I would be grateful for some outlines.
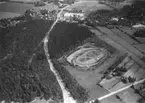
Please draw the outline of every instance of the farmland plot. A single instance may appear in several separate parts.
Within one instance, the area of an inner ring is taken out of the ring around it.
[[[11,18],[16,17],[21,15],[17,13],[8,12],[4,12],[0,11],[0,19],[7,18]]]
[[[59,60],[66,70],[77,80],[79,84],[87,90],[89,94],[89,100],[94,99],[94,98],[102,96],[108,93],[108,91],[103,88],[102,88],[97,85],[96,85],[103,75],[103,74],[99,73],[102,71],[106,69],[115,61],[117,57],[116,55],[120,55],[120,53],[116,50],[112,48],[113,49],[109,49],[112,47],[110,45],[110,47],[104,43],[105,42],[98,40],[100,39],[94,39],[95,44],[96,44],[95,46],[99,48],[100,45],[101,47],[106,49],[108,52],[109,53],[107,58],[99,63],[99,65],[96,65],[88,67],[80,67],[72,64],[70,61],[70,63],[66,60],[68,59],[67,57],[68,55],[69,59],[73,59],[69,56],[71,55],[72,57],[73,52],[75,52],[78,50],[71,51],[65,54],[68,54],[66,55],[65,55],[59,59]],[[77,57],[74,56],[75,59],[79,58],[79,55],[78,57],[76,56]],[[79,53],[82,55],[84,54]],[[82,47],[81,45],[80,48]],[[88,42],[90,42],[89,40]],[[111,51],[112,50],[114,51]],[[81,69],[83,70],[80,70]]]
[[[72,6],[68,8],[68,10],[79,9],[77,10],[82,10],[84,12],[88,13],[90,11],[94,11],[102,9],[112,10],[112,8],[110,8],[110,7],[103,4],[99,4],[98,1],[86,1],[82,2],[77,2],[73,4],[72,5]]]
[[[28,9],[32,8],[34,5],[32,4],[26,4],[16,3],[6,2],[8,3],[4,3],[0,4],[0,11],[7,12],[17,13],[22,14]],[[0,15],[1,15],[1,14],[0,13]]]

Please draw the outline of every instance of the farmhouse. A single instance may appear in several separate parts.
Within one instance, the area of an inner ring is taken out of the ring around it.
[[[69,18],[74,18],[75,17],[81,20],[84,20],[84,14],[82,13],[65,13],[64,16],[64,18],[68,19]]]

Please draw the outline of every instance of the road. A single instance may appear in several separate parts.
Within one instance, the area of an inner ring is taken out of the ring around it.
[[[120,89],[113,92],[110,92],[109,94],[102,96],[98,98],[98,101],[102,101],[102,100],[117,94],[124,91],[125,90],[129,89],[131,86],[135,86],[144,82],[145,82],[145,79],[142,79],[142,80],[134,82],[134,83]],[[93,100],[88,103],[94,103],[95,100]]]
[[[60,86],[62,91],[63,97],[64,102],[62,103],[77,103],[77,101],[73,98],[68,90],[67,91],[65,87],[64,83],[65,84],[59,75],[54,66],[51,59],[50,58],[49,50],[48,48],[49,36],[51,32],[59,20],[60,17],[62,12],[63,12],[63,10],[67,8],[68,6],[69,8],[69,5],[65,7],[61,9],[62,10],[58,13],[57,18],[52,25],[47,33],[47,34],[43,40],[44,46],[45,55],[47,59],[47,61],[50,67],[50,69],[54,74]],[[113,92],[110,92],[109,94],[102,96],[99,98],[97,99],[100,101],[104,99],[114,95],[123,91],[129,88],[133,85],[136,85],[141,83],[145,81],[145,79],[138,81],[133,84],[130,85],[125,87]],[[94,100],[93,100],[88,103],[93,103]]]
[[[58,13],[57,18],[50,28],[48,32],[47,33],[47,34],[44,39],[43,44],[44,42],[44,47],[45,55],[47,59],[47,61],[49,65],[50,69],[54,74],[59,84],[62,91],[63,97],[63,101],[64,99],[63,103],[77,103],[77,101],[73,98],[68,90],[66,90],[65,85],[63,82],[63,81],[56,70],[53,64],[51,58],[50,60],[50,56],[48,46],[50,32],[51,32],[59,20],[60,17],[62,12],[63,12],[63,10],[67,8],[68,6],[69,8],[69,5],[65,7],[61,9],[62,10]]]

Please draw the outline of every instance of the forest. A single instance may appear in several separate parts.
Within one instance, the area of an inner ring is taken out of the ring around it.
[[[37,20],[39,19],[35,20],[31,20],[24,22],[18,23],[17,25],[4,28],[0,28],[0,50],[1,54],[0,63],[0,101],[5,100],[8,102],[12,101],[24,103],[24,102],[28,102],[32,101],[35,97],[39,97],[44,98],[47,100],[51,97],[52,99],[57,100],[62,100],[62,94],[59,86],[54,75],[53,74],[49,69],[49,67],[44,55],[43,49],[43,45],[42,44],[38,46],[38,45],[44,37],[49,29],[53,21]]]
[[[25,22],[21,22],[13,26],[10,26],[0,29],[0,39],[1,37],[0,46],[1,57],[0,64],[0,101],[4,100],[11,101],[24,102],[28,102],[32,101],[36,97],[45,98],[47,101],[50,97],[56,101],[62,100],[62,93],[55,77],[51,71],[50,72],[49,66],[46,60],[43,49],[43,44],[40,43],[46,34],[53,22],[54,21],[48,21],[41,19],[32,19]],[[50,50],[50,54],[52,58],[57,58],[61,56],[73,47],[77,47],[80,43],[89,37],[94,35],[85,27],[79,26],[75,23],[72,24],[63,22],[59,22],[54,29],[50,34],[50,41],[48,45]],[[56,69],[60,74],[60,75],[66,84],[66,88],[69,89],[75,99],[77,99],[80,101],[85,101],[87,98],[87,93],[84,88],[82,88],[72,76],[63,68],[56,62],[54,62]]]
[[[145,34],[144,36],[145,32],[145,29],[141,29],[143,30],[139,30],[134,33],[133,36],[138,37],[145,38]]]
[[[80,85],[77,81],[64,67],[55,59],[52,60],[54,61],[52,61],[54,65],[55,68],[59,74],[65,84],[65,88],[70,92],[74,99],[78,101],[78,103],[83,103],[87,100],[89,96],[87,91],[81,86]]]
[[[92,12],[88,15],[87,21],[92,23],[92,25],[99,25],[103,26],[110,25],[120,25],[131,26],[137,23],[143,23],[144,25],[145,15],[145,1],[143,0],[136,0],[130,5],[126,5],[122,8],[121,9],[107,10],[99,10]],[[113,18],[118,18],[118,21],[116,21],[110,20]],[[97,22],[99,23],[95,23],[95,20],[99,21]]]
[[[79,45],[85,40],[88,38],[92,37],[95,35],[91,32],[90,32],[88,28],[83,26],[78,26],[78,24],[74,23],[59,22],[55,27],[50,34],[50,36],[49,40],[50,40],[48,44],[48,47],[50,51],[49,51],[52,59],[53,58],[58,58],[62,56],[63,56],[64,53],[70,50],[71,50]]]

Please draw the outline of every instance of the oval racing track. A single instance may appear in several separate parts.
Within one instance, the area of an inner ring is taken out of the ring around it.
[[[49,35],[50,33],[53,29],[59,20],[59,18],[64,9],[67,9],[65,8],[69,7],[69,5],[65,7],[61,9],[62,10],[58,13],[57,18],[54,23],[53,23],[51,27],[47,33],[45,37],[42,41],[44,44],[44,49],[48,64],[49,64],[50,68],[50,69],[54,74],[55,75],[58,82],[61,88],[63,96],[63,103],[77,103],[77,99],[76,101],[71,95],[69,91],[67,90],[66,89],[64,85],[63,81],[60,77],[56,70],[55,69],[55,68],[50,58],[48,46],[49,39]],[[141,80],[136,82],[130,85],[120,89],[114,92],[112,92],[106,95],[102,96],[99,98],[97,99],[100,101],[111,96],[123,91],[129,88],[133,85],[136,85],[144,82],[145,80],[145,79],[143,79]],[[94,103],[95,100],[92,100],[87,103]],[[40,43],[41,45],[41,42]]]
[[[68,62],[75,66],[78,66],[84,68],[82,67],[87,67],[89,70],[89,67],[96,66],[100,65],[108,56],[108,54],[107,50],[103,49],[105,48],[90,47],[88,48],[82,48],[69,55],[66,59],[67,61]]]

